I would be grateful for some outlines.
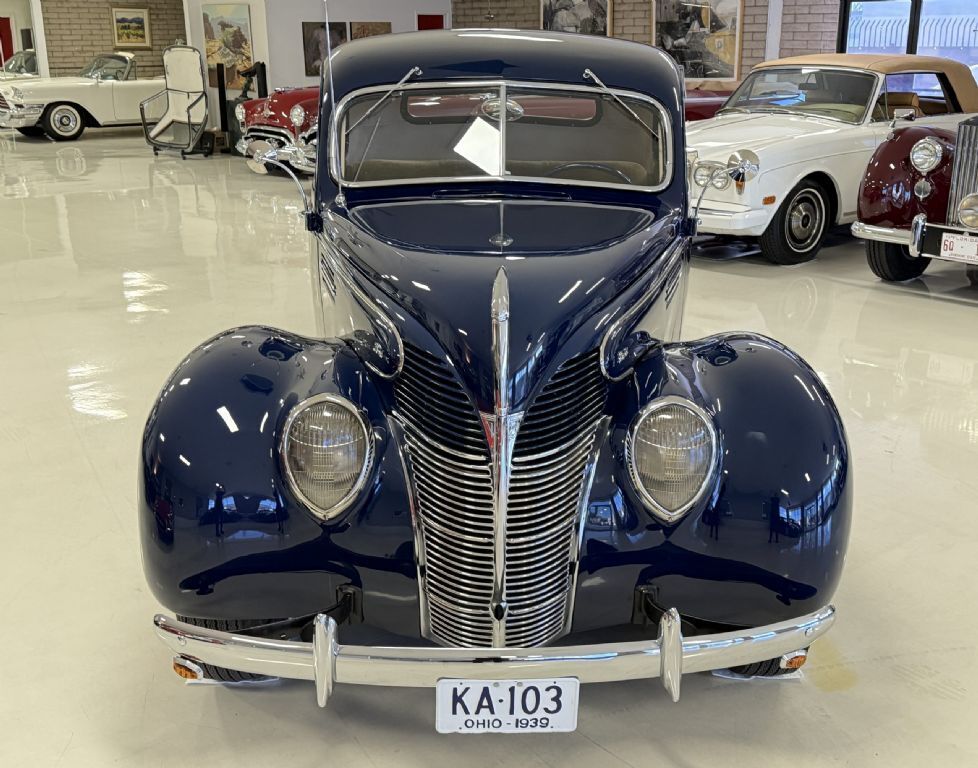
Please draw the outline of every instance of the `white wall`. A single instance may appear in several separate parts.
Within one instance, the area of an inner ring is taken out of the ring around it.
[[[322,0],[266,0],[268,25],[268,44],[271,58],[267,59],[269,88],[302,85],[318,85],[318,78],[305,76],[302,43],[302,21],[325,21],[325,8]],[[329,0],[329,22],[374,21],[390,21],[394,32],[416,31],[418,14],[440,14],[445,16],[445,28],[452,27],[451,0]]]
[[[11,21],[13,44],[12,50],[3,50],[3,58],[9,58],[12,54],[21,49],[21,29],[32,28],[32,20],[29,0],[0,0],[0,17],[9,17]]]

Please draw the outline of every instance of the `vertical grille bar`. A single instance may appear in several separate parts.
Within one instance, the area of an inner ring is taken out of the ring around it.
[[[947,220],[949,224],[959,224],[958,209],[961,201],[970,194],[978,193],[978,117],[960,123],[958,130]]]

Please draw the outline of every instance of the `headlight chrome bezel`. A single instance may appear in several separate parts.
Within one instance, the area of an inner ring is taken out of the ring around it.
[[[695,163],[692,173],[692,180],[694,185],[700,188],[704,188],[708,185],[717,190],[722,191],[730,187],[731,179],[726,170],[725,166],[721,163],[709,161]],[[701,179],[697,177],[701,172],[706,175]]]
[[[912,148],[909,157],[910,162],[913,168],[918,172],[925,175],[930,173],[940,166],[944,153],[943,145],[934,137],[928,136],[916,142]],[[919,154],[926,151],[930,152],[930,160],[918,161]]]
[[[307,116],[305,108],[297,104],[292,107],[289,112],[289,119],[293,126],[298,129],[304,124]]]
[[[246,111],[244,103],[240,103],[235,106],[234,114],[240,125],[244,126],[246,119]]]
[[[686,398],[674,395],[669,395],[657,398],[642,408],[629,427],[625,439],[625,462],[631,483],[636,492],[648,511],[661,522],[668,524],[676,523],[703,499],[704,495],[714,483],[718,474],[721,454],[719,436],[712,416],[702,407]],[[668,509],[650,494],[638,474],[635,458],[635,441],[641,426],[654,412],[670,406],[676,406],[687,409],[702,422],[710,439],[711,451],[707,470],[702,481],[694,494],[685,504],[674,510]]]
[[[969,194],[962,199],[958,206],[957,215],[958,221],[964,226],[969,228],[978,230],[978,194]]]
[[[324,393],[313,396],[301,401],[290,410],[283,426],[279,442],[279,457],[288,488],[295,498],[322,522],[331,522],[344,513],[360,495],[366,484],[373,468],[376,451],[372,430],[364,412],[347,399],[335,394]],[[308,409],[325,402],[338,406],[349,412],[355,419],[363,434],[365,451],[362,467],[352,487],[336,504],[329,508],[323,508],[307,496],[298,483],[289,460],[289,440],[293,424],[298,417]]]

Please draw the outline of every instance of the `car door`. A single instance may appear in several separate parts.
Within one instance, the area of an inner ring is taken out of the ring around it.
[[[139,103],[165,89],[165,81],[161,80],[126,80],[111,83],[115,118],[115,123],[140,123]]]

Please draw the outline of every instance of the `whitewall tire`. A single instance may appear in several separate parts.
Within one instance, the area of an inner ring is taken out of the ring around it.
[[[85,130],[85,122],[84,117],[79,109],[73,105],[64,103],[50,105],[45,111],[42,122],[45,133],[52,139],[56,141],[70,141],[78,139]]]

